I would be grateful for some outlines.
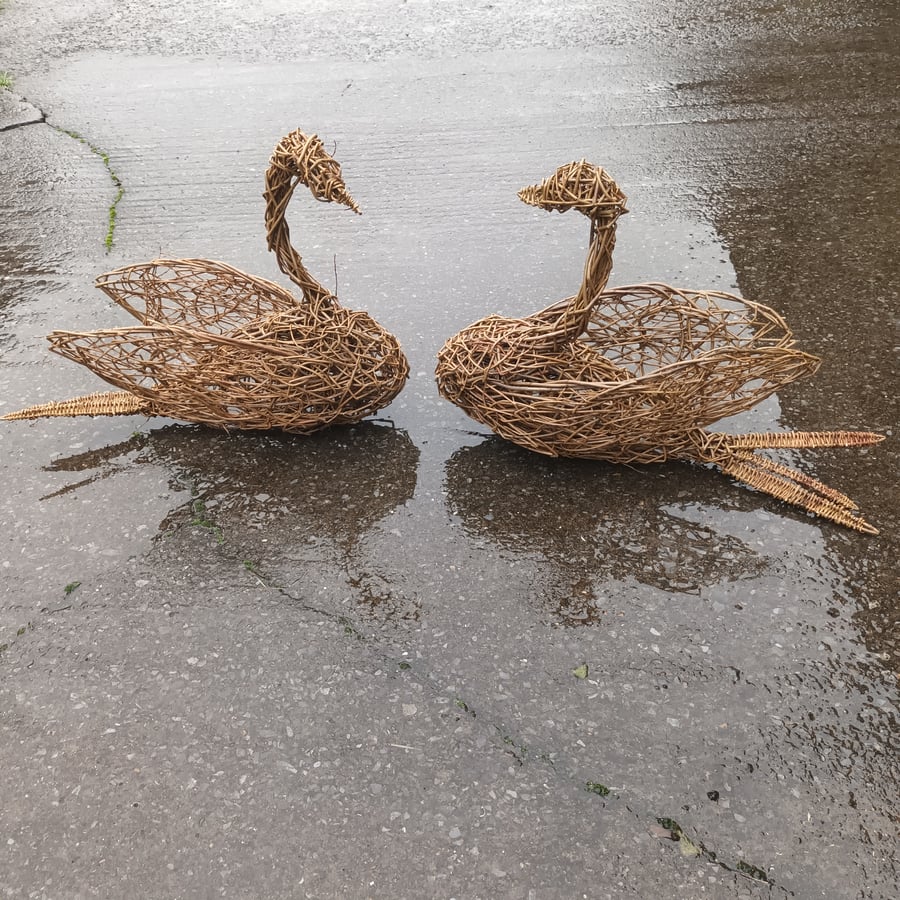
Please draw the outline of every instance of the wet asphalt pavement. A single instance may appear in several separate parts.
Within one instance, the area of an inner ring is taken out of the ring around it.
[[[400,338],[413,369],[407,388],[379,420],[310,437],[232,434],[143,417],[0,422],[2,541],[0,551],[0,897],[619,897],[882,898],[895,897],[897,805],[897,403],[898,15],[895,3],[686,2],[513,4],[284,2],[13,2],[0,8],[0,67],[14,78],[0,103],[0,412],[103,388],[91,373],[46,352],[45,333],[125,324],[126,316],[92,286],[96,273],[161,255],[213,257],[282,283],[263,237],[262,175],[276,140],[297,126],[318,133],[338,159],[364,217],[296,197],[289,218],[308,267],[349,306],[365,308]],[[505,444],[438,397],[432,376],[436,352],[449,335],[485,313],[528,314],[577,288],[587,237],[584,221],[523,207],[515,191],[581,156],[606,166],[629,196],[611,283],[651,280],[737,292],[775,307],[793,326],[802,348],[823,356],[822,371],[728,424],[735,430],[869,428],[889,437],[871,450],[782,451],[776,457],[850,493],[882,534],[873,538],[837,528],[703,469],[677,465],[645,469],[543,459]]]

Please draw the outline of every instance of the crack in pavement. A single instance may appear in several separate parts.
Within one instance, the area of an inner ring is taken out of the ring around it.
[[[44,110],[24,97],[7,88],[5,93],[15,101],[32,109],[37,117],[35,118],[14,122],[0,126],[0,132],[8,132],[20,128],[40,124],[49,124],[47,121],[47,116]],[[1,97],[4,92],[0,92]]]
[[[42,113],[40,118],[18,122],[13,123],[6,125],[0,126],[0,132],[7,132],[29,126],[40,124],[46,124],[46,120]]]
[[[775,882],[764,869],[740,859],[736,862],[727,862],[698,839],[689,836],[675,820],[649,812],[596,781],[583,781],[559,770],[553,752],[541,747],[528,746],[503,725],[478,713],[477,706],[455,696],[454,701],[460,715],[476,719],[494,747],[511,756],[519,767],[524,767],[533,761],[543,763],[557,780],[597,795],[602,804],[620,803],[642,829],[653,837],[670,840],[685,856],[694,856],[736,877],[767,890],[770,897],[775,890],[785,897],[795,897],[795,892]],[[379,644],[377,636],[366,631],[364,625],[344,612],[312,605],[269,576],[260,564],[246,559],[243,554],[229,549],[222,530],[222,540],[217,540],[214,550],[252,578],[260,589],[272,591],[284,598],[297,610],[331,622],[347,636],[359,642],[384,669],[388,678],[414,678],[425,693],[434,698],[445,698],[449,695],[441,689],[440,679],[429,677],[425,660],[410,661],[398,658]],[[208,531],[210,526],[220,528],[215,522],[198,522],[193,518],[165,533],[170,536],[184,528],[198,527]],[[189,501],[182,509],[193,510]]]
[[[275,582],[265,580],[266,576],[257,565],[250,567],[244,563],[244,568],[251,572],[259,585],[275,591],[302,609],[330,620],[341,626],[345,632],[366,646],[369,652],[383,663],[397,666],[408,677],[414,677],[421,687],[433,697],[446,697],[437,682],[425,674],[416,675],[417,664],[398,660],[391,654],[377,646],[377,637],[367,634],[345,614],[314,607]],[[732,875],[772,890],[783,891],[785,896],[792,897],[796,894],[789,889],[777,884],[764,870],[741,859],[735,864],[729,864],[697,839],[689,838],[681,826],[675,825],[670,840],[676,843],[685,855],[684,846],[696,848],[696,855]],[[559,771],[551,751],[527,745],[514,737],[509,730],[495,722],[482,718],[480,723],[491,735],[491,743],[513,758],[520,767],[525,767],[531,758],[545,764],[557,779],[580,785],[578,780]],[[623,806],[639,825],[652,836],[654,824],[660,822],[659,816],[634,808],[634,804],[623,801]],[[604,804],[623,800],[618,794],[605,788],[606,793],[596,790],[597,782],[589,781],[580,786],[586,791],[596,793],[603,798]],[[461,714],[476,719],[478,714],[474,706],[457,698],[455,702]]]
[[[108,209],[108,225],[104,243],[108,254],[113,246],[118,205],[125,193],[124,185],[116,172],[112,169],[108,153],[77,132],[53,123],[42,108],[24,96],[15,93],[7,89],[7,93],[18,102],[27,106],[35,111],[36,118],[0,126],[0,132],[9,132],[20,128],[38,125],[46,125],[54,130],[82,143],[95,155],[101,159],[116,190],[116,194]]]

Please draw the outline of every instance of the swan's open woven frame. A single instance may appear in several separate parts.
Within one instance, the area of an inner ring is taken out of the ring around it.
[[[522,320],[490,315],[457,333],[439,351],[436,378],[442,395],[501,436],[525,448],[551,456],[579,457],[633,464],[679,459],[710,464],[761,490],[854,529],[872,533],[876,530],[855,513],[857,506],[846,495],[754,452],[758,449],[785,447],[860,446],[881,441],[881,436],[866,432],[828,432],[731,436],[706,430],[712,423],[748,409],[785,384],[816,372],[820,360],[795,348],[791,331],[776,311],[722,292],[680,290],[657,282],[605,290],[614,242],[610,222],[624,206],[624,196],[609,187],[600,168],[592,180],[583,162],[569,164],[539,185],[519,192],[522,200],[549,210],[577,209],[592,219],[592,241],[581,292]]]
[[[291,244],[284,214],[297,183],[308,185],[316,199],[337,201],[357,210],[341,179],[340,165],[324,151],[320,139],[295,132],[282,139],[272,156],[266,179],[268,241],[282,269],[302,288],[302,300],[277,284],[246,274],[226,264],[204,259],[161,259],[100,275],[96,285],[139,321],[139,326],[84,332],[54,331],[49,337],[52,350],[85,366],[126,393],[110,392],[32,407],[3,417],[11,420],[48,416],[145,414],[163,416],[229,429],[279,429],[306,434],[330,425],[354,423],[386,406],[405,385],[409,366],[396,338],[365,312],[347,310],[309,275]]]

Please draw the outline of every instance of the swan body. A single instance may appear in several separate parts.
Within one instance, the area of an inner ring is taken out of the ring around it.
[[[14,420],[54,415],[143,415],[169,417],[226,429],[271,429],[308,433],[330,425],[354,423],[386,406],[403,388],[409,367],[397,340],[367,313],[342,308],[336,297],[311,276],[292,244],[284,213],[298,183],[306,184],[316,199],[340,204],[359,212],[342,179],[339,164],[325,151],[319,138],[294,131],[277,144],[266,174],[266,223],[269,249],[274,251],[280,267],[302,291],[299,299],[282,286],[209,259],[162,259],[124,267],[100,276],[95,285],[138,320],[138,326],[83,332],[54,331],[48,338],[53,351],[87,367],[120,390],[36,406],[2,417]]]
[[[673,459],[712,464],[750,485],[851,528],[874,533],[875,529],[856,514],[856,504],[842,493],[756,453],[761,448],[866,445],[883,439],[869,432],[805,432],[732,436],[707,430],[717,420],[747,410],[789,382],[814,374],[821,361],[796,348],[792,333],[780,315],[768,307],[723,292],[683,290],[656,283],[605,289],[612,266],[616,221],[626,211],[625,198],[607,172],[582,160],[560,167],[549,179],[519,192],[522,201],[549,210],[577,209],[591,220],[591,243],[579,293],[522,319],[489,316],[472,324],[447,341],[438,356],[436,376],[441,394],[502,437],[545,455],[589,458],[619,463],[652,463]]]

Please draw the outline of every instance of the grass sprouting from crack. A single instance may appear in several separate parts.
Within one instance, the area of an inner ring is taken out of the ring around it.
[[[764,870],[743,860],[738,861],[733,868],[720,860],[714,852],[706,848],[702,842],[689,838],[676,820],[663,817],[656,820],[660,826],[670,832],[672,840],[678,842],[682,855],[688,857],[702,857],[715,864],[727,871],[734,871],[746,877],[772,885],[773,883]]]
[[[259,565],[251,560],[245,560],[243,562],[244,569],[252,575],[260,586],[265,587],[269,587],[262,574],[259,568]]]
[[[108,209],[107,222],[107,231],[104,241],[107,252],[111,251],[114,239],[118,205],[125,193],[124,185],[118,175],[112,167],[108,153],[94,144],[78,132],[56,125],[49,121],[45,111],[35,106],[40,114],[40,121],[57,131],[85,145],[90,151],[101,159],[116,190],[115,196]],[[9,90],[13,87],[14,79],[10,72],[3,70],[0,74],[0,90]],[[25,97],[19,98],[33,106]],[[0,0],[0,10],[3,10],[3,0]]]
[[[611,789],[599,782],[586,782],[585,789],[602,797],[606,797],[610,795]]]
[[[215,535],[217,543],[221,545],[224,543],[224,534],[221,528],[208,518],[207,512],[203,500],[199,499],[192,500],[191,506],[194,516],[189,525],[202,528],[211,532]]]
[[[111,165],[108,153],[95,145],[77,132],[57,126],[51,126],[60,132],[85,145],[90,151],[101,159],[116,190],[116,194],[108,210],[108,228],[104,241],[107,252],[111,250],[114,240],[117,212],[117,207],[125,192],[123,183]]]
[[[494,727],[498,734],[505,748],[505,752],[512,756],[517,761],[520,766],[524,765],[528,754],[528,747],[523,744],[517,744],[515,740],[508,734],[504,734],[502,729],[496,725]]]

